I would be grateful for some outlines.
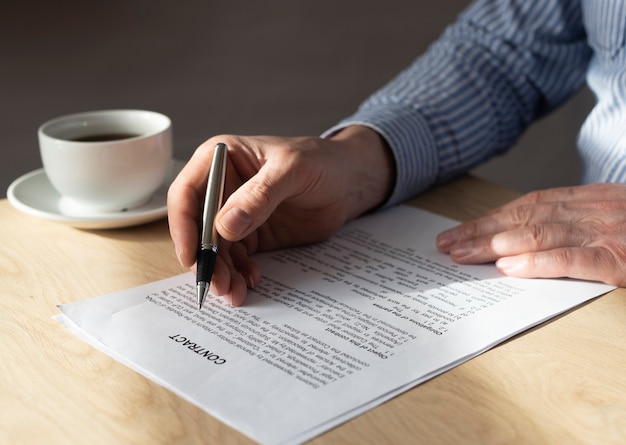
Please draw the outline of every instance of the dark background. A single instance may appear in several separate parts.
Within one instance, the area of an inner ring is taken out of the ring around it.
[[[1,1],[0,17],[0,133],[1,137],[0,188],[3,197],[12,179],[41,166],[36,135],[37,126],[48,119],[73,112],[112,108],[141,108],[163,112],[173,119],[176,158],[187,159],[200,143],[217,133],[297,135],[316,135],[354,111],[361,101],[422,53],[469,1],[451,0],[435,4],[424,0],[348,1],[332,0],[267,1],[158,0],[70,1]],[[521,141],[517,150],[477,170],[477,174],[521,190],[579,182],[579,165],[574,146],[576,132],[592,101],[586,90],[568,106],[541,122]]]

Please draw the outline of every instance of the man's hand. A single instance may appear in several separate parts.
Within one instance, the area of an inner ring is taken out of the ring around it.
[[[194,267],[198,245],[199,226],[208,173],[215,145],[219,142],[227,143],[229,150],[225,189],[225,202],[216,219],[216,227],[221,237],[218,257],[211,285],[211,293],[222,296],[233,305],[243,305],[248,287],[254,287],[260,279],[259,267],[249,258],[254,252],[321,241],[336,232],[345,222],[382,203],[390,191],[393,175],[393,162],[384,143],[377,133],[365,127],[349,127],[329,140],[312,137],[293,138],[222,136],[212,138],[199,147],[171,186],[168,195],[168,214],[171,234],[180,263],[187,267]]]
[[[464,223],[439,235],[437,239],[437,246],[442,252],[449,253],[454,260],[460,263],[480,263],[496,261],[496,266],[503,274],[518,277],[566,277],[598,281],[619,286],[626,286],[626,184],[594,184],[584,186],[552,189],[530,193],[488,213],[481,218]]]

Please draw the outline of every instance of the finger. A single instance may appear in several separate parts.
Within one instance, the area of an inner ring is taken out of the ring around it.
[[[174,244],[176,253],[180,263],[186,267],[191,267],[196,261],[199,228],[198,223],[200,216],[201,199],[193,188],[189,187],[183,182],[174,182],[168,191],[167,199],[168,219],[170,234]]]
[[[229,304],[236,306],[240,306],[245,300],[247,293],[247,287],[245,279],[233,265],[230,256],[222,254],[217,257],[215,266],[209,289],[212,294],[221,297]]]
[[[231,249],[231,257],[234,268],[237,272],[239,277],[235,282],[231,281],[231,288],[228,296],[233,306],[239,306],[243,304],[247,296],[247,289],[256,287],[261,277],[260,271],[256,263],[250,259],[244,246],[240,243],[235,243]]]
[[[261,277],[259,269],[255,262],[248,255],[245,246],[241,243],[234,243],[222,242],[220,248],[213,276],[210,285],[210,291],[215,295],[222,297],[230,304],[234,306],[240,306],[245,302],[248,287],[253,288],[257,285]]]
[[[456,243],[449,248],[449,254],[454,261],[461,263],[483,263],[493,261],[501,257],[517,255],[527,252],[543,251],[563,247],[570,247],[588,245],[593,241],[593,232],[584,230],[584,226],[564,224],[536,224],[531,226],[494,234]]]
[[[458,243],[471,240],[522,227],[526,227],[546,221],[560,222],[567,219],[562,216],[564,212],[562,204],[542,204],[540,205],[524,205],[515,207],[511,209],[489,214],[477,219],[463,223],[453,228],[440,233],[436,239],[436,244],[439,250],[445,253],[449,253],[452,247]]]
[[[232,263],[235,269],[244,277],[246,284],[249,288],[255,288],[261,278],[260,270],[256,262],[252,260],[248,253],[247,248],[241,243],[234,243],[230,252]]]
[[[547,251],[537,252],[502,258],[496,261],[496,267],[505,275],[523,278],[554,278],[567,277],[577,279],[599,281],[618,286],[626,286],[626,281],[616,261],[609,251],[600,247],[575,247],[573,248],[560,248]]]
[[[209,288],[210,293],[219,297],[225,295],[230,290],[231,276],[231,268],[226,263],[222,255],[218,255],[216,259],[214,269]]]
[[[247,294],[247,286],[244,278],[240,274],[234,278],[231,282],[231,287],[228,293],[224,295],[225,300],[230,302],[231,305],[237,307],[243,305],[245,301]]]
[[[286,166],[276,166],[272,163],[267,163],[261,167],[258,173],[231,194],[225,202],[216,219],[216,226],[218,231],[223,238],[230,241],[238,241],[250,234],[265,222],[283,200],[294,194],[299,187],[294,178],[298,174]]]
[[[463,223],[439,234],[436,240],[437,247],[444,253],[449,253],[454,246],[459,243],[520,228],[546,224],[550,223],[580,225],[586,222],[592,223],[598,220],[597,216],[602,211],[606,218],[604,222],[613,221],[621,221],[626,205],[626,201],[586,201],[564,202],[540,203],[517,206],[497,212],[490,213],[478,219]]]

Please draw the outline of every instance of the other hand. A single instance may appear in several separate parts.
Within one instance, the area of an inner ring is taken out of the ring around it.
[[[518,277],[542,277],[546,278],[563,277],[599,281],[618,286],[626,286],[626,184],[594,184],[582,186],[551,189],[530,193],[488,213],[479,219],[466,222],[437,236],[437,246],[442,252],[449,253],[454,260],[460,263],[482,263],[495,261],[496,266],[503,274]]]

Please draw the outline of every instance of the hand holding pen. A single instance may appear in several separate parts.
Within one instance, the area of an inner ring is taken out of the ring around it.
[[[227,157],[227,146],[222,143],[218,143],[215,148],[213,159],[208,179],[202,219],[202,231],[199,249],[197,255],[197,297],[198,309],[200,310],[208,290],[213,273],[217,256],[218,246],[218,234],[215,225],[215,218],[222,204],[224,189],[224,185]]]
[[[334,233],[348,220],[382,203],[391,190],[393,175],[393,163],[389,154],[378,146],[382,140],[374,131],[363,127],[351,127],[328,139],[313,137],[284,138],[269,136],[249,136],[221,135],[211,138],[198,147],[191,158],[170,187],[168,194],[168,212],[169,226],[178,259],[183,266],[192,267],[196,264],[200,233],[201,209],[207,186],[207,167],[213,163],[216,144],[225,143],[228,147],[228,161],[223,204],[217,215],[215,225],[220,235],[220,247],[210,285],[211,292],[235,307],[244,304],[249,289],[257,286],[261,279],[261,269],[253,254],[259,252],[322,241]]]

